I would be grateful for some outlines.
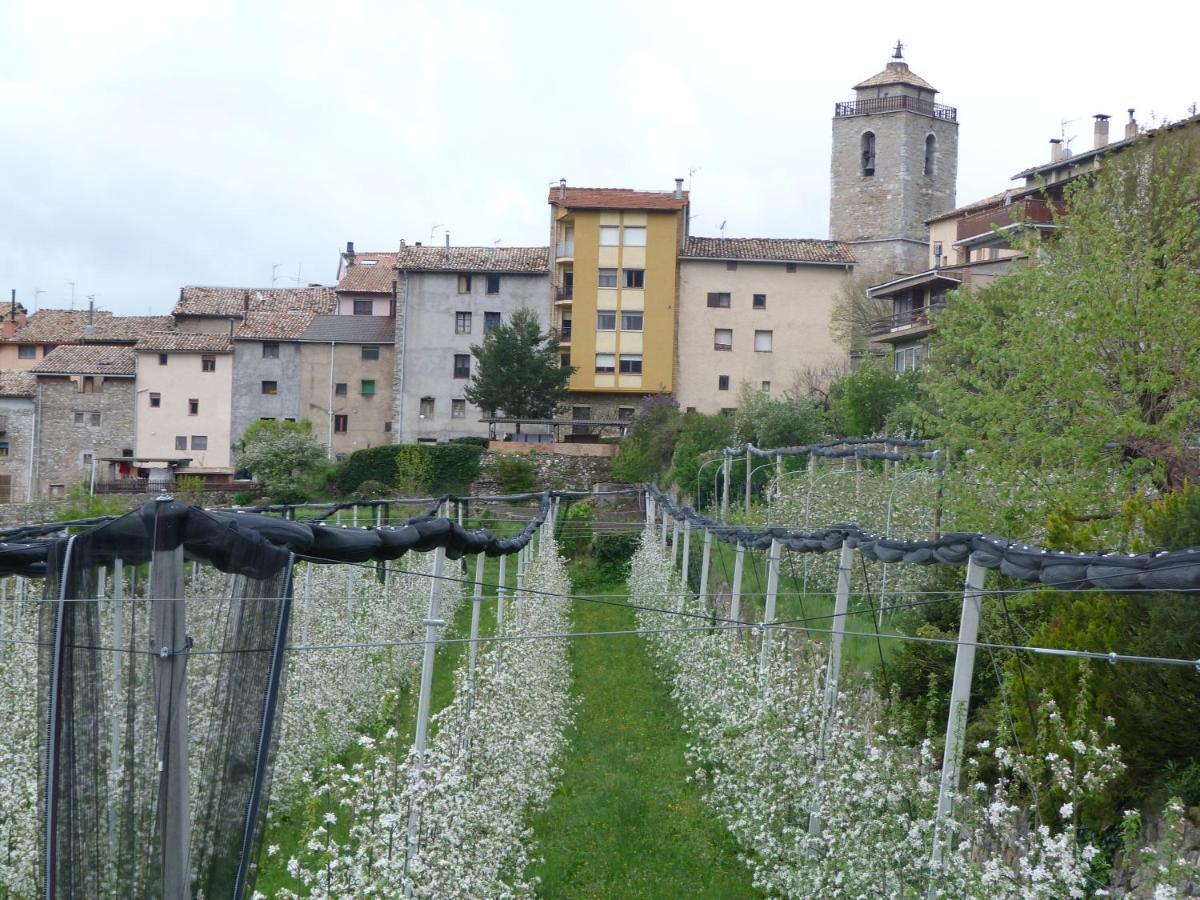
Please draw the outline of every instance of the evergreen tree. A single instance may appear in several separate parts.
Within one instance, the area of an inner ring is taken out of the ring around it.
[[[567,385],[574,368],[560,365],[557,333],[552,329],[542,333],[536,314],[527,307],[516,311],[508,323],[501,322],[486,336],[482,344],[472,346],[471,351],[478,364],[464,395],[467,400],[492,416],[500,410],[504,415],[517,418],[552,418],[557,406],[567,395]]]

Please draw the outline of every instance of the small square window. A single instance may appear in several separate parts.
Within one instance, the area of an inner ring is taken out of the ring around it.
[[[202,372],[216,372],[216,357],[211,355],[204,355],[201,360],[202,364]]]
[[[203,435],[191,435],[191,450],[195,451],[198,450],[202,451],[207,449],[207,436]]]
[[[634,289],[639,289],[644,287],[644,277],[645,273],[643,269],[624,269],[624,284],[625,288]]]
[[[771,381],[761,381],[761,393],[770,393],[771,385]]]
[[[199,400],[194,398],[188,400],[188,415],[198,415],[199,411]]]
[[[422,419],[429,419],[433,417],[435,409],[435,399],[431,397],[424,397],[420,399],[419,408],[419,417]]]
[[[639,354],[634,355],[626,354],[621,354],[619,361],[619,372],[622,374],[642,374],[642,356]]]
[[[175,436],[175,448],[177,451],[181,450],[186,452],[188,443],[187,440],[187,436]]]
[[[93,454],[86,452],[82,454],[82,463],[84,467],[90,467],[93,462]]]
[[[37,346],[30,344],[21,344],[18,349],[18,359],[37,359]]]
[[[348,388],[347,383],[335,383],[335,396],[344,397],[348,395]]]
[[[767,296],[764,294],[753,294],[753,309],[766,309],[767,301]]]
[[[357,299],[353,301],[353,315],[358,316],[373,316],[374,308],[373,300],[368,300]]]
[[[786,263],[786,273],[797,273],[797,263]]]
[[[619,226],[613,225],[601,225],[599,231],[599,241],[601,246],[618,246],[620,239],[620,230]]]
[[[453,362],[453,377],[456,379],[466,379],[470,377],[470,354],[455,354]]]
[[[715,293],[707,293],[707,306],[710,308],[729,308],[731,304],[731,295],[725,292]]]
[[[472,277],[468,274],[460,274],[458,277],[458,293],[463,294],[467,294],[471,293],[472,287]]]
[[[451,404],[451,417],[457,419],[464,419],[466,415],[466,401],[462,399],[452,399]]]
[[[732,329],[714,329],[714,349],[720,351],[732,351],[733,335]]]
[[[262,342],[262,358],[267,359],[278,359],[280,351],[280,344],[277,342]]]
[[[149,406],[152,408],[161,408],[161,393],[149,393]]]
[[[168,365],[168,353],[158,353],[158,363],[160,366],[164,366]]]
[[[501,324],[502,317],[500,312],[492,311],[485,311],[484,316],[484,335],[491,333],[495,328]]]
[[[736,271],[738,267],[738,262],[730,260],[732,261],[727,261],[726,266],[727,270],[732,271]]]
[[[472,313],[468,311],[461,311],[456,312],[455,325],[455,334],[470,334],[472,329]]]
[[[65,495],[65,484],[50,484],[48,487],[48,494],[51,499],[62,499]]]
[[[773,331],[767,330],[756,330],[754,334],[754,348],[756,352],[771,352],[773,348]]]
[[[598,270],[598,288],[618,288],[618,270],[615,268],[602,268]]]
[[[334,416],[334,432],[340,434],[345,434],[348,430],[348,416],[343,414]]]
[[[376,383],[374,379],[365,379],[360,381],[360,392],[361,396],[367,397],[375,395],[375,387]]]
[[[645,246],[647,230],[645,226],[624,226],[623,242],[625,246]]]
[[[597,310],[597,331],[616,331],[617,314],[615,310]]]
[[[385,433],[392,433],[392,422],[389,420],[384,423],[384,427],[383,429]]]
[[[77,411],[73,413],[73,420],[74,424],[83,424],[85,420],[85,413]]]
[[[380,349],[378,345],[362,345],[361,350],[361,360],[366,361],[375,361],[380,359]]]
[[[94,427],[99,427],[102,423],[101,413],[97,412],[93,412],[89,414],[89,426]]]
[[[9,457],[9,444],[6,440],[0,443],[0,457]]]
[[[615,370],[615,355],[610,353],[597,353],[595,357],[595,371],[598,373],[613,373]]]
[[[264,395],[277,395],[278,391],[278,385],[277,381],[269,380],[265,380],[261,382],[261,393]]]
[[[500,282],[501,280],[499,275],[488,275],[486,278],[486,294],[498,294],[500,291]]]
[[[729,391],[730,376],[726,375],[718,375],[718,391]]]
[[[624,312],[621,313],[621,330],[626,331],[639,332],[643,331],[644,315],[642,311],[634,311]]]
[[[618,420],[623,421],[628,421],[632,420],[635,414],[635,408],[631,407],[618,407]]]
[[[695,406],[688,406],[684,409],[686,413],[694,413],[698,410]]]

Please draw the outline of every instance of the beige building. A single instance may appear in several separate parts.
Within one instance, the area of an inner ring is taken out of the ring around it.
[[[137,342],[136,415],[136,457],[140,460],[188,459],[188,464],[177,469],[180,475],[225,476],[233,474],[231,420],[233,372],[233,347],[228,335],[160,332],[145,336]]]
[[[836,344],[830,332],[830,320],[835,301],[853,272],[854,259],[847,244],[834,241],[777,239],[734,239],[689,237],[680,256],[677,375],[675,395],[682,408],[708,413],[735,408],[740,384],[747,381],[755,389],[778,397],[789,387],[799,369],[822,366],[846,359],[846,351]]]

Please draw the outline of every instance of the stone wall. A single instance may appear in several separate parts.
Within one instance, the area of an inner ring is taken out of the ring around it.
[[[536,470],[534,485],[538,488],[589,490],[598,483],[611,481],[610,459],[606,457],[582,456],[540,452],[527,454],[524,458],[533,464]],[[472,492],[478,494],[499,493],[503,488],[488,474],[491,464],[502,458],[505,454],[485,450],[481,458],[481,475],[472,483]]]
[[[7,477],[7,491],[0,492],[0,500],[23,501],[29,498],[28,489],[34,425],[34,404],[32,399],[21,397],[0,397],[0,419],[4,420],[0,428],[3,432],[0,438],[4,445],[4,452],[0,454],[0,477]]]
[[[60,376],[39,376],[38,383],[40,414],[35,496],[47,496],[50,485],[62,485],[65,493],[74,485],[88,483],[91,471],[87,453],[97,457],[121,457],[126,450],[132,456],[135,446],[135,404],[134,379],[95,376],[95,391],[90,393],[80,392],[78,378]],[[97,480],[110,480],[109,464],[97,462]]]

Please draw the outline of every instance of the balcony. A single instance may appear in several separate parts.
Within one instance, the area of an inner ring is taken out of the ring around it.
[[[570,345],[572,336],[572,322],[568,320],[561,323],[558,327],[559,346],[566,345]]]
[[[556,262],[561,262],[573,260],[574,256],[574,244],[573,239],[568,241],[561,241],[556,244],[555,253]]]
[[[1022,200],[964,217],[957,222],[957,241],[960,242],[990,234],[993,228],[1008,228],[1012,226],[1028,223],[1035,227],[1053,225],[1054,216],[1062,214],[1064,207],[1060,201],[1048,201],[1030,198]]]
[[[878,98],[871,98],[852,101],[840,102],[835,105],[835,118],[840,118],[900,111],[909,111],[949,122],[956,122],[956,108],[942,105],[905,95],[898,95]]]
[[[555,290],[555,301],[564,305],[572,303],[573,298],[573,287],[569,286],[565,287],[557,287]]]
[[[923,333],[933,325],[933,315],[938,311],[944,308],[947,302],[943,299],[935,301],[931,304],[902,312],[896,313],[891,316],[873,322],[871,326],[871,337],[877,337],[883,335],[890,335],[897,332],[904,332],[905,337],[918,333]]]

